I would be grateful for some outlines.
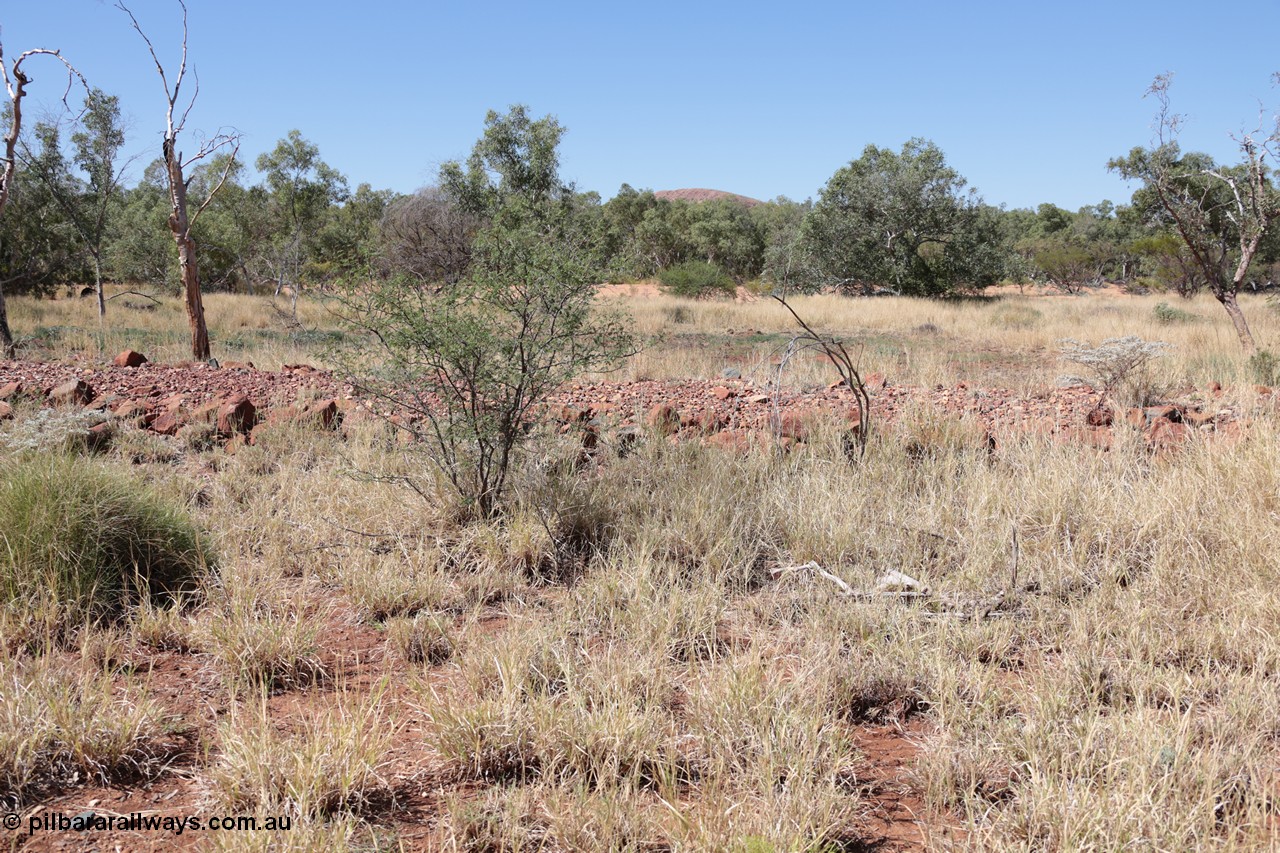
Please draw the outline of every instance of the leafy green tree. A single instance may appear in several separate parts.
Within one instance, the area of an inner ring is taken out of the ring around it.
[[[943,152],[932,142],[917,138],[907,142],[899,153],[869,145],[860,158],[834,173],[802,227],[803,244],[812,259],[816,276],[812,285],[870,292],[881,286],[906,295],[937,296],[960,290],[980,288],[998,280],[1006,269],[1007,253],[998,224],[998,211],[982,204],[975,191],[965,189],[966,181],[946,164]]]
[[[530,431],[537,411],[552,391],[581,372],[609,368],[631,349],[631,337],[621,320],[594,305],[598,230],[582,212],[582,199],[559,176],[558,146],[564,130],[553,117],[533,119],[521,105],[504,114],[488,113],[484,132],[466,163],[446,162],[440,173],[440,186],[460,210],[487,223],[476,235],[467,274],[450,288],[424,289],[418,280],[402,276],[346,287],[342,299],[349,322],[368,333],[375,346],[350,353],[348,363],[360,386],[421,421],[413,429],[432,451],[430,457],[473,514],[488,518],[501,510],[511,464]]]
[[[306,140],[297,129],[290,131],[285,139],[280,140],[273,151],[258,156],[257,169],[264,174],[270,193],[273,217],[277,225],[269,251],[264,254],[278,295],[285,286],[292,287],[295,295],[301,284],[303,267],[316,254],[318,233],[332,206],[345,201],[349,194],[346,178],[322,160],[317,146]]]
[[[78,128],[72,133],[73,161],[80,175],[73,173],[61,150],[59,127],[42,122],[35,127],[40,146],[38,154],[25,147],[27,165],[60,209],[91,261],[100,322],[105,317],[106,302],[103,286],[104,253],[112,217],[121,199],[121,187],[128,162],[118,162],[125,139],[118,98],[93,87],[87,94]]]
[[[1280,193],[1273,183],[1266,159],[1280,154],[1280,125],[1265,134],[1260,130],[1237,138],[1241,162],[1233,166],[1222,166],[1203,153],[1182,153],[1177,138],[1183,119],[1169,110],[1170,75],[1158,76],[1148,91],[1158,102],[1156,147],[1132,149],[1128,156],[1111,160],[1109,167],[1127,179],[1143,181],[1133,204],[1145,213],[1151,223],[1167,227],[1183,242],[1207,285],[1229,316],[1244,351],[1251,354],[1257,347],[1237,299],[1280,212]]]
[[[3,46],[0,42],[0,80],[3,84],[6,98],[4,112],[3,155],[0,159],[0,223],[3,223],[4,215],[16,181],[18,159],[17,148],[22,131],[23,103],[32,77],[22,68],[27,60],[39,56],[49,56],[59,61],[68,73],[68,91],[76,78],[84,80],[77,70],[56,50],[37,48],[24,51],[10,64],[4,57]],[[0,354],[12,358],[16,354],[15,344],[8,320],[4,286],[6,281],[0,276]]]
[[[114,280],[162,288],[175,288],[179,285],[178,270],[173,250],[173,242],[166,225],[170,209],[167,191],[167,178],[163,160],[157,159],[147,166],[139,183],[125,192],[105,254],[107,265]]]
[[[753,207],[750,212],[755,221],[764,241],[761,276],[765,281],[783,289],[794,289],[813,277],[809,258],[800,240],[803,221],[813,206],[809,199],[800,204],[783,196]]]

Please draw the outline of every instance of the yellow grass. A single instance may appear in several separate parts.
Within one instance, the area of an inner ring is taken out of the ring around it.
[[[424,457],[369,422],[342,436],[297,426],[232,455],[134,435],[111,452],[117,465],[135,460],[162,492],[187,503],[215,539],[224,567],[193,612],[140,609],[122,629],[138,643],[131,655],[182,654],[224,678],[220,703],[237,711],[202,729],[206,752],[182,769],[219,802],[312,816],[293,844],[299,849],[354,846],[370,835],[396,846],[392,817],[369,808],[390,777],[428,795],[412,803],[434,850],[828,850],[873,843],[880,780],[857,745],[859,728],[911,719],[920,745],[909,777],[890,782],[917,790],[924,845],[992,850],[1259,849],[1275,848],[1280,716],[1280,435],[1274,417],[1260,413],[1241,442],[1192,440],[1176,452],[1155,455],[1123,429],[1110,453],[1030,438],[987,451],[978,434],[920,409],[874,437],[864,462],[849,464],[835,435],[822,434],[790,454],[738,454],[651,438],[625,459],[606,453],[599,469],[574,469],[572,438],[539,434],[517,469],[514,506],[498,521],[462,525]],[[1151,297],[1010,298],[958,303],[809,297],[795,304],[818,328],[865,341],[864,368],[920,384],[1001,377],[1030,389],[1061,374],[1056,341],[1135,335],[1176,345],[1160,367],[1167,382],[1251,382],[1225,315],[1210,301]],[[653,344],[621,376],[717,376],[730,358],[764,360],[793,328],[776,304],[697,303],[660,297],[625,303]],[[380,631],[385,681],[327,696],[322,665],[333,624]],[[890,569],[913,575],[952,610],[891,598],[849,599],[820,576],[769,571],[813,561],[861,591]],[[42,652],[29,648],[1,661],[0,710],[29,695]],[[75,322],[94,324],[64,304],[15,301],[15,325]],[[1244,301],[1261,346],[1276,348],[1280,319],[1261,298]],[[262,300],[209,297],[217,323],[253,322]],[[331,710],[287,714],[255,692],[274,690]],[[21,788],[27,792],[64,781],[42,765],[25,765]],[[1153,307],[1164,300],[1205,320],[1160,325]],[[113,658],[120,635],[86,643],[85,660]],[[181,314],[145,319],[151,332],[181,337]],[[266,366],[293,354],[272,343],[244,354]],[[963,615],[1001,592],[1006,597],[991,619]],[[830,368],[799,365],[795,381],[826,381]],[[302,302],[304,316],[326,330],[322,306]],[[83,734],[45,736],[51,755]],[[776,337],[735,344],[745,328]],[[388,682],[403,691],[402,701],[382,701]],[[426,499],[394,483],[414,477]],[[391,749],[384,732],[412,732]]]

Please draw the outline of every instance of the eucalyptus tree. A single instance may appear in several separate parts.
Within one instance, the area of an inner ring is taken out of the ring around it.
[[[1274,185],[1268,158],[1275,159],[1280,142],[1280,122],[1273,118],[1267,128],[1261,120],[1253,132],[1234,137],[1240,159],[1236,165],[1220,165],[1205,153],[1184,153],[1177,142],[1184,118],[1170,111],[1169,91],[1172,77],[1167,74],[1157,77],[1147,94],[1157,100],[1156,137],[1152,148],[1136,147],[1125,157],[1114,159],[1107,165],[1127,179],[1142,180],[1142,187],[1135,193],[1134,204],[1147,213],[1151,222],[1169,227],[1184,244],[1210,291],[1228,314],[1244,351],[1251,354],[1257,347],[1237,297],[1264,242],[1280,212],[1280,193]]]
[[[71,136],[73,155],[72,161],[81,174],[75,176],[62,152],[59,126],[46,123],[37,125],[38,152],[24,145],[24,161],[30,172],[37,177],[60,208],[92,262],[96,297],[100,323],[105,318],[106,302],[103,287],[103,259],[113,208],[118,208],[125,171],[131,160],[121,161],[119,155],[125,139],[118,98],[93,87],[88,92],[77,128]]]
[[[867,292],[883,287],[905,295],[934,296],[985,286],[999,280],[1006,268],[1008,254],[998,225],[998,211],[985,205],[960,174],[946,164],[943,152],[932,141],[916,138],[907,142],[899,153],[869,144],[860,157],[834,173],[802,225],[802,245],[813,265],[812,285]]]
[[[10,66],[4,56],[2,41],[0,44],[0,78],[4,84],[7,100],[5,112],[8,128],[3,138],[4,144],[3,157],[0,161],[0,217],[3,217],[12,189],[18,165],[17,148],[21,133],[23,102],[32,79],[23,66],[25,62],[36,56],[49,56],[61,62],[67,74],[67,87],[63,95],[64,104],[74,82],[77,78],[83,83],[84,79],[80,74],[61,54],[58,49],[36,48],[22,52]],[[5,357],[12,358],[16,355],[13,336],[9,326],[4,295],[3,281],[0,281],[0,351]]]

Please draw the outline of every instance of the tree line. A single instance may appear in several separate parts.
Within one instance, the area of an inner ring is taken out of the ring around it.
[[[1107,167],[1141,183],[1127,205],[1104,201],[1071,212],[1052,204],[1009,210],[986,203],[928,139],[911,139],[898,150],[869,145],[807,201],[780,198],[751,205],[731,197],[697,203],[666,198],[624,184],[610,200],[567,184],[555,201],[582,241],[581,259],[597,282],[661,278],[696,296],[755,281],[770,289],[941,297],[978,291],[1000,281],[1047,284],[1071,293],[1106,282],[1192,294],[1207,288],[1223,303],[1247,349],[1253,342],[1234,295],[1244,288],[1270,288],[1280,272],[1280,238],[1270,224],[1280,212],[1280,201],[1266,161],[1280,136],[1275,128],[1239,138],[1240,163],[1227,165],[1177,146],[1180,118],[1168,111],[1168,76],[1150,89],[1161,105],[1158,143],[1113,160]],[[483,169],[469,161],[465,176],[442,170],[436,185],[408,194],[351,183],[296,129],[255,160],[256,176],[249,175],[236,134],[217,134],[184,159],[178,140],[195,100],[179,98],[187,65],[185,15],[181,62],[172,78],[128,8],[119,4],[145,42],[169,98],[164,146],[131,187],[124,180],[134,163],[121,160],[126,140],[118,98],[90,85],[55,51],[29,51],[6,72],[4,177],[0,205],[0,292],[46,294],[65,286],[96,292],[104,314],[103,281],[186,291],[196,358],[207,358],[200,290],[299,294],[357,280],[401,278],[431,290],[455,285],[474,272],[477,238],[492,226],[486,206],[465,201]],[[60,118],[20,124],[24,60],[40,54],[54,55],[83,86],[83,103]],[[520,106],[510,112],[515,125],[530,120]],[[9,341],[0,294],[0,330]]]
[[[1037,208],[1008,210],[983,203],[932,142],[915,138],[898,151],[871,146],[832,177],[815,202],[780,198],[749,206],[730,198],[698,202],[664,199],[625,184],[606,202],[595,192],[573,192],[574,213],[593,236],[593,262],[600,281],[641,281],[689,261],[713,264],[738,284],[756,280],[800,289],[836,288],[845,292],[940,296],[973,291],[1002,280],[1050,285],[1072,293],[1107,281],[1192,294],[1205,287],[1205,276],[1149,188],[1140,188],[1127,206],[1104,201],[1072,212],[1046,202]],[[192,233],[201,250],[201,274],[205,289],[255,293],[320,289],[351,275],[406,275],[428,285],[453,284],[467,271],[482,220],[439,185],[406,194],[362,184],[352,189],[346,176],[323,160],[317,146],[294,130],[256,160],[257,181],[249,181],[246,163],[223,152],[192,170],[186,189],[191,205],[208,205]],[[123,135],[118,99],[93,88],[86,99],[83,117],[70,131],[55,122],[37,122],[20,140],[7,213],[0,221],[0,276],[10,292],[48,294],[63,286],[91,286],[100,280],[169,289],[181,283],[166,222],[170,212],[165,164],[160,158],[147,165],[136,185],[124,186]],[[1269,231],[1248,269],[1247,283],[1266,288],[1280,275],[1280,237]],[[1208,167],[1204,155],[1189,154],[1182,160]]]

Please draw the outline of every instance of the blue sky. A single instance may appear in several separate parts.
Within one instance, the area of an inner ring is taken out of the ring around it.
[[[594,2],[329,2],[325,0],[189,0],[192,60],[202,91],[189,127],[212,131],[225,124],[245,133],[243,152],[250,162],[294,127],[319,146],[324,159],[357,183],[408,192],[431,181],[441,161],[466,156],[489,110],[526,102],[535,114],[554,113],[569,130],[562,145],[562,173],[609,198],[622,182],[655,189],[711,187],[760,198],[814,196],[831,175],[871,143],[896,148],[913,135],[931,138],[987,201],[1018,208],[1050,201],[1071,209],[1106,198],[1125,202],[1132,190],[1105,169],[1106,160],[1150,141],[1154,104],[1141,95],[1157,73],[1174,71],[1173,107],[1190,118],[1183,143],[1223,158],[1232,156],[1230,133],[1256,125],[1260,104],[1280,107],[1280,92],[1270,81],[1280,62],[1271,48],[1280,22],[1280,4],[1270,2],[1215,14],[1205,2],[918,2],[914,3]],[[164,103],[153,65],[125,15],[103,0],[5,0],[0,15],[6,57],[35,46],[58,47],[96,85],[121,96],[135,149],[157,150]],[[177,65],[181,12],[172,0],[134,0],[132,8],[168,64]],[[52,99],[61,85],[53,66],[33,64],[33,98]]]

